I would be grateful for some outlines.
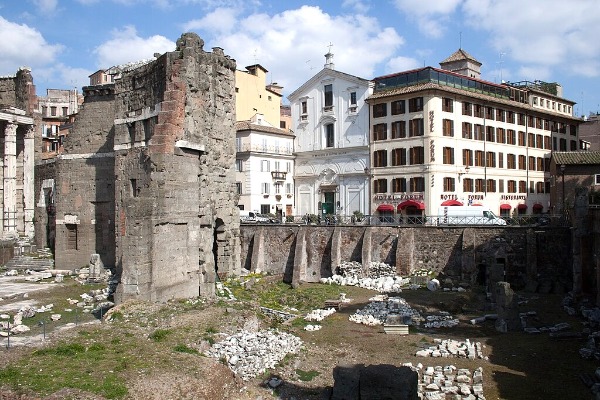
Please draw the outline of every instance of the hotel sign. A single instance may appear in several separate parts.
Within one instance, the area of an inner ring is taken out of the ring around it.
[[[500,199],[503,200],[526,200],[527,195],[501,195]]]
[[[401,193],[403,194],[394,194],[390,195],[386,194],[380,194],[374,195],[374,201],[393,201],[416,200],[423,200],[425,196],[421,193],[417,193],[413,194]]]

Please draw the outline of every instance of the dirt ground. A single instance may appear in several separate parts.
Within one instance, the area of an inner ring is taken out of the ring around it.
[[[276,398],[283,399],[328,399],[333,385],[332,369],[337,365],[358,364],[390,364],[398,366],[408,362],[428,366],[452,365],[473,370],[482,366],[484,373],[484,394],[487,399],[592,399],[591,391],[581,382],[580,373],[595,373],[596,362],[581,359],[577,350],[584,345],[583,339],[554,340],[546,333],[533,335],[522,332],[496,333],[493,320],[474,326],[469,320],[495,311],[485,309],[484,295],[478,288],[462,293],[441,291],[431,292],[426,289],[408,290],[398,294],[423,314],[447,311],[460,320],[460,324],[452,328],[430,329],[412,328],[407,336],[385,334],[382,327],[360,325],[347,320],[350,315],[367,304],[376,292],[345,286],[343,290],[352,301],[347,306],[322,321],[322,330],[309,332],[293,322],[280,324],[260,316],[258,292],[254,301],[219,301],[194,305],[179,302],[165,305],[129,303],[113,308],[113,321],[79,326],[48,340],[42,344],[0,350],[1,368],[14,365],[24,370],[49,368],[32,355],[36,349],[76,341],[88,347],[100,343],[104,352],[96,362],[80,371],[91,375],[111,372],[126,382],[126,394],[102,396],[82,389],[62,388],[46,393],[52,386],[24,382],[19,388],[6,384],[0,390],[0,399],[96,399],[111,398],[144,399],[228,399],[250,400]],[[293,333],[303,339],[304,347],[298,354],[286,357],[277,367],[248,382],[241,381],[221,362],[201,355],[211,343],[238,331],[246,324],[257,322],[262,328],[273,327]],[[562,296],[519,293],[521,301],[520,311],[537,313],[528,319],[528,326],[543,327],[567,321],[575,333],[583,330],[582,319],[568,316],[561,308]],[[478,341],[484,345],[484,353],[490,360],[440,359],[416,357],[415,351],[433,345],[434,338]],[[282,385],[273,390],[264,384],[272,376],[283,379]],[[171,351],[178,343],[198,351],[190,354]],[[163,341],[150,340],[158,330],[169,332]],[[59,367],[62,358],[58,357],[52,363]]]

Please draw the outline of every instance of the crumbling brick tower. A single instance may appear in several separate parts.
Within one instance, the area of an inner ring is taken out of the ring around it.
[[[116,266],[120,279],[115,296],[117,302],[132,299],[158,301],[195,296],[213,296],[217,274],[239,274],[239,219],[235,215],[237,209],[233,168],[235,157],[235,115],[234,82],[235,62],[218,47],[211,54],[203,50],[203,41],[196,34],[186,33],[178,39],[176,51],[164,54],[154,61],[125,73],[115,84],[115,140]]]

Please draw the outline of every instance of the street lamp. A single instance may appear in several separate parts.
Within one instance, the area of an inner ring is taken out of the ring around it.
[[[565,164],[561,164],[560,167],[561,174],[562,178],[562,212],[564,216],[566,214],[565,201],[565,168],[566,168]]]

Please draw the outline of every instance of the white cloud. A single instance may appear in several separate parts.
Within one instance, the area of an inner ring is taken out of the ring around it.
[[[145,38],[138,36],[136,29],[131,26],[127,26],[120,30],[113,30],[111,34],[113,38],[98,46],[94,51],[97,57],[97,66],[100,68],[108,68],[112,66],[152,58],[155,53],[162,53],[175,50],[176,44],[163,36],[156,35]]]
[[[24,24],[20,25],[9,21],[0,16],[0,38],[1,36],[0,47],[0,74],[4,75],[6,74],[11,75],[15,73],[20,66],[28,66],[33,69],[53,64],[59,55],[63,50],[63,46],[59,44],[49,44],[38,31]]]
[[[237,60],[238,70],[258,62],[269,71],[269,79],[284,86],[284,93],[290,93],[323,68],[329,43],[333,43],[332,50],[336,70],[368,79],[372,77],[377,65],[383,63],[405,42],[392,27],[380,27],[376,19],[359,14],[354,15],[332,16],[322,11],[319,7],[304,6],[298,9],[288,10],[272,16],[265,14],[252,14],[238,21],[230,34],[220,34],[210,38],[211,46],[219,46],[225,49],[226,54]]]
[[[342,4],[343,9],[344,8],[348,8],[352,9],[356,12],[362,14],[366,13],[369,9],[369,5],[364,1],[358,0],[344,0]]]
[[[70,67],[61,63],[60,63],[33,71],[34,77],[34,83],[37,86],[41,86],[51,88],[76,88],[79,90],[84,86],[89,85],[89,76],[94,72],[86,69]]]
[[[489,32],[492,36],[491,45],[498,51],[507,52],[512,59],[525,65],[524,72],[536,67],[541,67],[540,75],[547,72],[550,67],[566,75],[600,76],[600,72],[597,68],[600,62],[600,30],[598,4],[596,0],[579,0],[575,2],[567,2],[560,0],[548,0],[536,2],[517,0],[465,0],[464,7],[467,22],[476,29]]]
[[[422,64],[417,60],[413,58],[407,57],[399,56],[391,59],[387,62],[386,67],[386,73],[392,73],[405,71],[422,67]]]
[[[38,10],[39,14],[46,14],[53,13],[56,11],[58,4],[58,0],[33,0],[34,4]]]
[[[407,19],[414,20],[421,32],[428,37],[439,38],[443,36],[446,30],[449,20],[450,15],[454,13],[463,0],[437,0],[433,1],[411,0],[394,0],[394,4],[398,10],[405,14]]]
[[[183,31],[188,32],[194,30],[203,30],[212,31],[216,33],[228,33],[236,24],[236,19],[239,12],[237,9],[227,8],[218,8],[201,18],[189,21],[183,25]]]

